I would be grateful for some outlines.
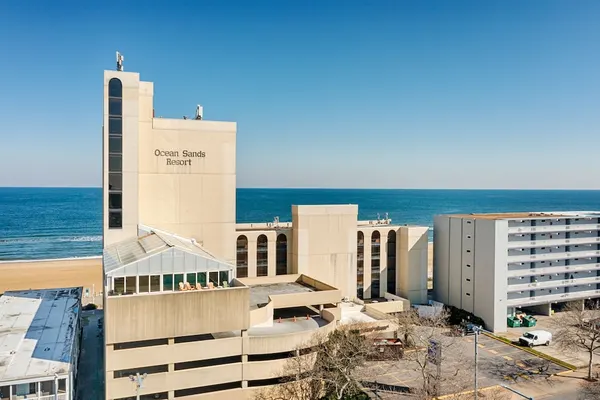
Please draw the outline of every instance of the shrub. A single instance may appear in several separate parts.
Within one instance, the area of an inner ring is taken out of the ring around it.
[[[472,323],[476,325],[485,326],[485,324],[482,318],[476,316],[471,313],[453,306],[445,305],[446,309],[448,310],[449,314],[448,325],[460,325],[463,321],[467,321]]]
[[[82,307],[82,310],[86,311],[95,310],[98,308],[97,305],[96,305],[92,303],[88,303]]]

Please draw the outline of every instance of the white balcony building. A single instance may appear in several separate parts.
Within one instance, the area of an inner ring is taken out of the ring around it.
[[[507,317],[521,308],[550,316],[552,304],[600,297],[600,212],[537,212],[533,213],[438,215],[434,221],[434,294],[436,300],[464,309],[484,319],[487,328],[496,331],[507,331]]]

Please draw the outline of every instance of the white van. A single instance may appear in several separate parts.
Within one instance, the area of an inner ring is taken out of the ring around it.
[[[552,333],[542,330],[534,330],[525,333],[519,338],[519,342],[521,345],[531,347],[539,345],[544,345],[549,346],[552,340]]]

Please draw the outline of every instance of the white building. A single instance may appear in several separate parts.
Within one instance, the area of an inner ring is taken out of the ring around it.
[[[0,399],[20,400],[25,399],[50,400],[73,400],[79,352],[81,300],[82,288],[65,288],[61,289],[35,290],[6,292],[0,299]]]
[[[435,216],[434,223],[434,295],[436,300],[463,309],[483,318],[488,329],[499,332],[507,330],[507,317],[520,309],[550,316],[552,304],[577,300],[600,297],[600,212],[537,212],[532,213],[448,215]]]

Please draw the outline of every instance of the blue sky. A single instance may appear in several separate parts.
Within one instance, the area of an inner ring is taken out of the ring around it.
[[[194,113],[195,104],[203,104],[206,119],[237,121],[238,187],[491,188],[600,188],[600,32],[600,1],[397,1],[213,1],[165,2],[103,1],[0,1],[0,76],[4,77],[0,93],[0,186],[100,186],[103,69],[114,69],[114,51],[125,54],[125,70],[140,72],[142,79],[155,82],[155,108],[158,115],[177,118]]]

